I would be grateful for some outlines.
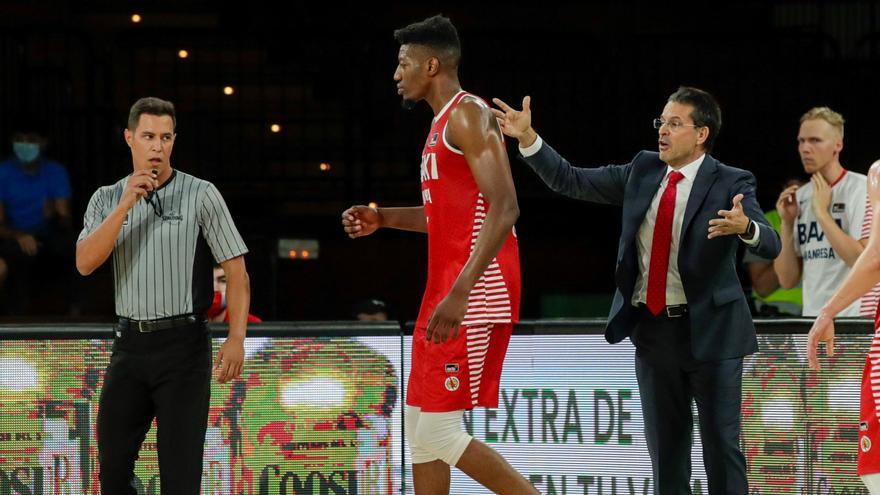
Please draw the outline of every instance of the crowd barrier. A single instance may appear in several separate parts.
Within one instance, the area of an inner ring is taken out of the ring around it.
[[[243,376],[229,384],[213,384],[205,452],[202,493],[213,495],[386,494],[413,493],[402,423],[412,328],[390,323],[331,322],[283,322],[251,326],[248,335]],[[627,342],[611,346],[603,338],[604,319],[526,321],[517,326],[506,358],[499,409],[467,411],[463,425],[475,437],[499,451],[544,494],[601,495],[654,493],[634,369],[634,348]],[[751,494],[866,494],[854,471],[859,438],[858,410],[861,373],[873,330],[869,321],[847,320],[837,322],[837,351],[833,359],[823,357],[823,370],[812,373],[805,364],[805,342],[810,320],[757,320],[761,352],[744,359],[742,448],[747,458]],[[0,325],[0,495],[98,494],[95,422],[99,394],[112,343],[111,325]],[[159,494],[156,436],[152,429],[142,447],[134,481],[140,494]],[[698,434],[694,436],[693,493],[707,494]],[[484,489],[453,469],[453,494],[487,493]],[[215,350],[225,334],[224,327],[213,327]]]

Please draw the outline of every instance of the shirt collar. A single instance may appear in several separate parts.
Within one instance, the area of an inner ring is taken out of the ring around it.
[[[691,182],[693,182],[706,155],[702,154],[697,159],[676,170],[684,175],[684,178]],[[671,166],[667,165],[667,169],[664,178],[665,181],[671,172],[675,170]]]

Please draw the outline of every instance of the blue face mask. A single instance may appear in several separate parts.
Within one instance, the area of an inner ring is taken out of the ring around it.
[[[13,151],[17,158],[23,163],[30,163],[35,161],[39,156],[40,152],[40,148],[39,144],[26,142],[13,142]]]

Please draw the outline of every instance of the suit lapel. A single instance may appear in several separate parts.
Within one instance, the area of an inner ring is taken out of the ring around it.
[[[704,160],[700,167],[690,192],[681,229],[681,238],[682,240],[689,226],[703,202],[711,186],[715,180],[717,172],[717,161],[707,154]]]

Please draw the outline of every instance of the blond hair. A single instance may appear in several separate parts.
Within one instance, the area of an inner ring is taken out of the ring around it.
[[[842,115],[828,107],[822,106],[824,107],[814,107],[807,111],[800,119],[801,124],[808,120],[813,120],[820,119],[825,121],[838,131],[841,138],[844,136],[844,125],[845,121]]]

